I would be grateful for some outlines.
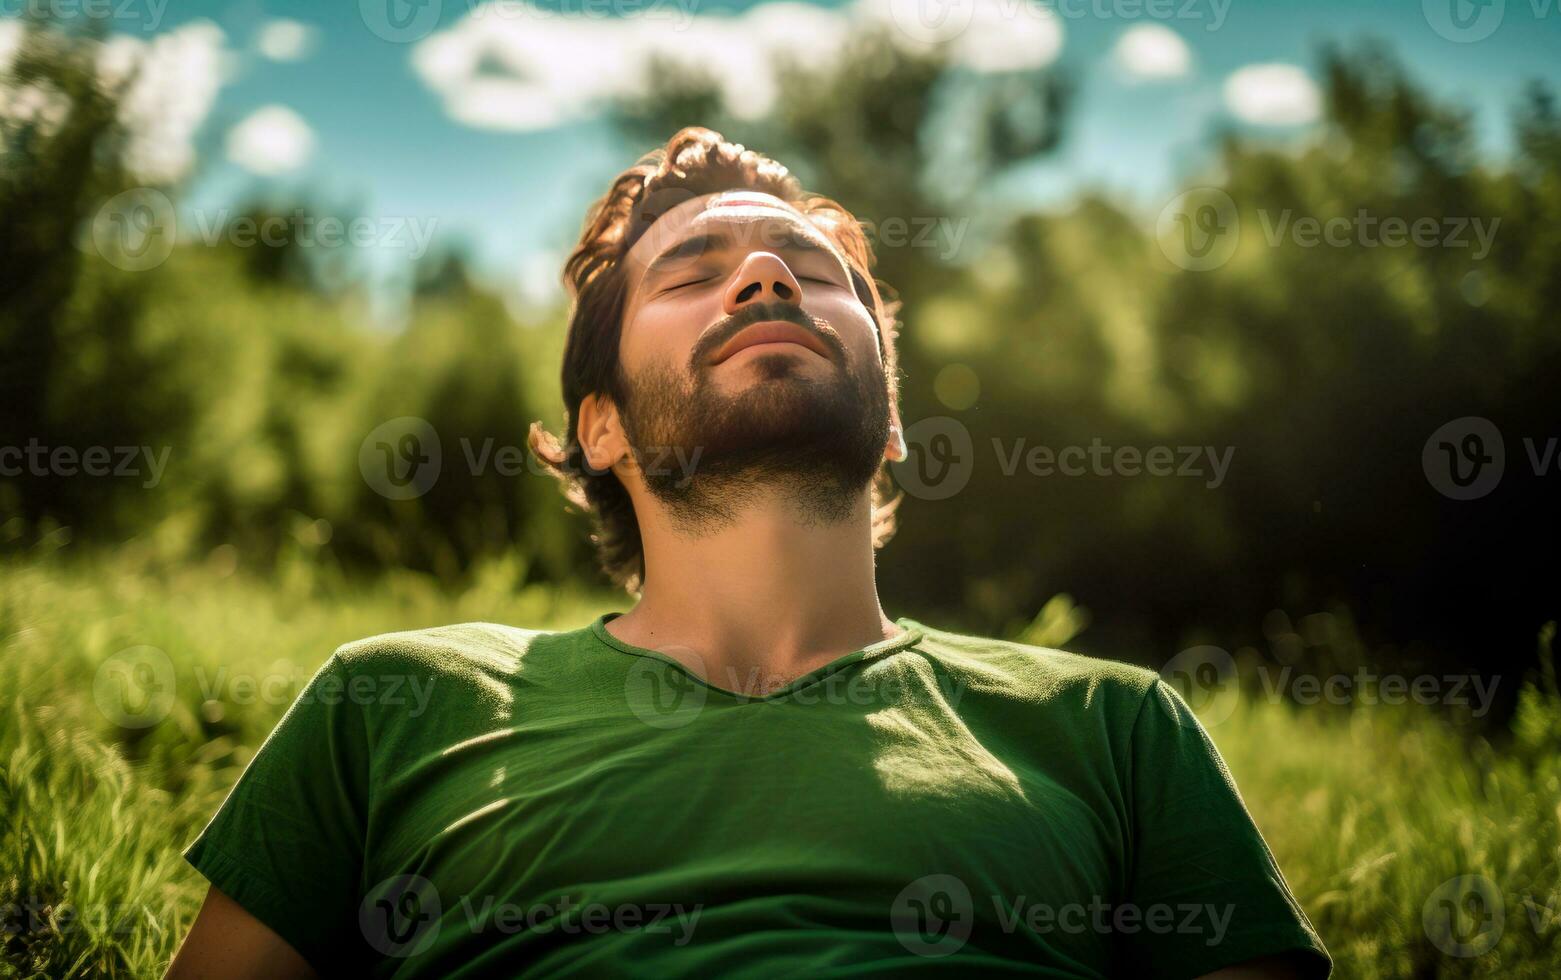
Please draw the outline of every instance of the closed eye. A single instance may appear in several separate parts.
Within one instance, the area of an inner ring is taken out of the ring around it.
[[[699,278],[701,279],[692,280],[667,287],[663,292],[669,292],[711,281],[712,277]]]

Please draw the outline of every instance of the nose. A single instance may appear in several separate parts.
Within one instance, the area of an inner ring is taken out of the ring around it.
[[[776,302],[800,305],[803,296],[800,284],[784,261],[773,253],[757,251],[747,256],[729,282],[723,298],[725,312],[729,315],[753,303]]]

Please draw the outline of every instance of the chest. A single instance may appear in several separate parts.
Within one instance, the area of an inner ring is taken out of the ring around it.
[[[569,711],[543,712],[432,752],[400,778],[385,779],[375,804],[368,880],[419,873],[450,894],[502,892],[539,899],[569,893],[652,890],[656,900],[742,901],[745,893],[832,894],[877,904],[927,875],[953,875],[970,886],[977,915],[998,914],[1018,896],[1049,896],[1059,901],[1087,901],[1114,894],[1122,878],[1121,835],[1107,788],[1054,766],[998,725],[987,725],[978,705],[956,713],[912,699],[846,705],[783,701],[742,703],[708,700],[679,724],[648,723],[642,714],[611,705],[575,704]]]

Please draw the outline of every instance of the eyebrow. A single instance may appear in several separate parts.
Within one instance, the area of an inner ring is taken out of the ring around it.
[[[734,246],[734,238],[723,230],[692,236],[668,248],[649,263],[641,278],[649,280],[669,266],[709,252],[718,252]],[[839,261],[849,269],[849,264],[833,249],[814,237],[788,224],[778,235],[761,234],[764,246],[795,252],[809,252],[826,255]]]

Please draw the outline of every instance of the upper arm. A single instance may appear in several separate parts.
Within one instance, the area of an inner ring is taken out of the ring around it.
[[[1141,910],[1172,911],[1173,928],[1136,933],[1128,944],[1131,959],[1142,968],[1153,963],[1155,973],[1188,976],[1326,978],[1332,966],[1324,945],[1291,891],[1216,748],[1185,702],[1168,686],[1156,680],[1143,700],[1131,737],[1128,795],[1131,809],[1131,859],[1128,879],[1129,903]]]
[[[343,663],[334,655],[316,674],[257,751],[215,815],[185,853],[186,860],[215,888],[208,903],[220,924],[235,918],[225,906],[238,906],[323,972],[357,972],[359,958],[370,951],[362,944],[342,940],[360,937],[358,918],[367,815],[369,748],[361,698],[350,696],[350,678]]]
[[[283,938],[214,886],[209,890],[195,921],[168,969],[165,980],[204,980],[209,977],[239,980],[274,978],[302,980],[319,976],[306,960]]]

